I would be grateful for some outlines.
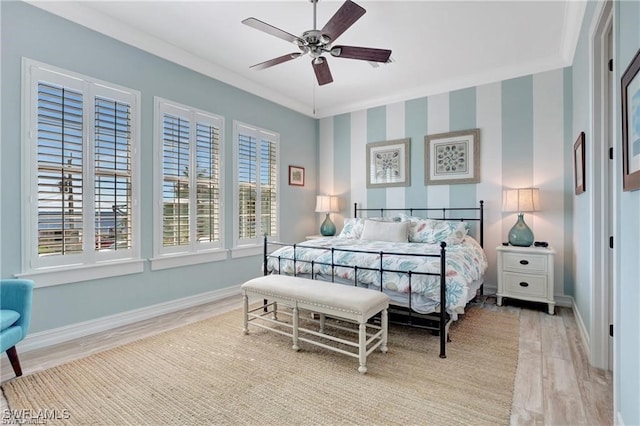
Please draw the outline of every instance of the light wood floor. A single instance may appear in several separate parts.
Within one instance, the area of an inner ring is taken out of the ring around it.
[[[543,424],[550,425],[613,425],[612,373],[590,367],[586,351],[582,344],[572,310],[565,308],[556,308],[557,314],[552,316],[545,313],[546,305],[523,307],[516,306],[514,301],[510,306],[496,307],[494,298],[490,296],[481,299],[478,303],[487,309],[510,310],[520,315],[520,336],[519,359],[512,406],[511,425]],[[57,365],[167,330],[169,324],[172,329],[241,307],[241,296],[237,296],[101,333],[21,355],[21,363],[25,375]],[[1,361],[2,381],[12,377],[10,366],[4,354]],[[7,403],[3,395],[0,399],[0,411],[7,409]],[[449,359],[442,362],[453,362]]]

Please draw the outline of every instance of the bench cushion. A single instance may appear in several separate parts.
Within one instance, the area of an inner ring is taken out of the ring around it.
[[[375,307],[386,308],[389,302],[389,296],[378,291],[347,285],[277,274],[259,277],[248,281],[241,286],[244,290],[261,294],[267,296],[271,296],[286,300],[299,301],[319,306],[323,306],[347,312],[358,314],[365,314]]]

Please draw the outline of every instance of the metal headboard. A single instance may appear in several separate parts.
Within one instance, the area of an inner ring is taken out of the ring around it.
[[[441,220],[452,220],[470,222],[479,222],[479,243],[483,248],[484,232],[484,200],[479,200],[479,207],[454,207],[430,208],[358,208],[358,202],[354,203],[354,217],[358,217],[366,212],[373,212],[384,217],[387,212],[407,212],[411,215],[418,213],[425,213],[425,218]],[[473,217],[468,217],[470,215]]]

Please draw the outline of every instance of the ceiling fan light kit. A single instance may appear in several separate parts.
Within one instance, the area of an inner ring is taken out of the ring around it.
[[[327,53],[334,57],[361,60],[375,63],[379,62],[385,63],[390,61],[391,50],[354,46],[331,46],[333,42],[352,25],[365,14],[366,10],[352,1],[347,0],[325,25],[321,30],[317,30],[316,21],[316,10],[317,0],[310,0],[313,4],[313,29],[306,31],[299,37],[252,17],[241,21],[246,25],[295,44],[301,51],[288,54],[263,62],[256,64],[250,67],[259,70],[268,68],[297,58],[308,53],[312,58],[311,62],[319,85],[324,85],[332,82],[333,78],[328,63],[322,54]]]

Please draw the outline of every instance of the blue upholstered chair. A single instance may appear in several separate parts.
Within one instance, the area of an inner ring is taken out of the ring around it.
[[[26,337],[29,327],[31,314],[33,287],[34,283],[30,280],[20,279],[2,279],[0,282],[0,352],[6,351],[16,376],[21,376],[22,372],[17,352],[15,345]]]

